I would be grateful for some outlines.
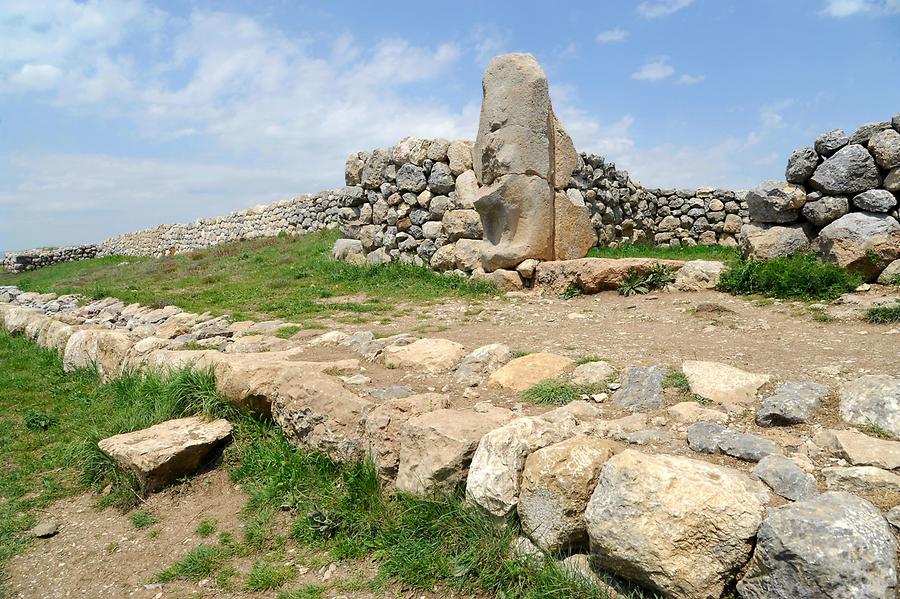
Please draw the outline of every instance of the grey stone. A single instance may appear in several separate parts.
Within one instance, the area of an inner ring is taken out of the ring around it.
[[[866,375],[845,384],[842,388],[840,394],[839,413],[846,422],[860,426],[875,426],[887,432],[896,439],[900,439],[900,378],[887,375]]]
[[[806,192],[801,186],[777,181],[766,181],[749,191],[746,198],[749,208],[751,221],[763,223],[790,223],[797,220],[800,210],[806,202]]]
[[[826,485],[829,490],[841,490],[863,495],[895,494],[900,492],[900,476],[884,469],[872,466],[860,466],[844,467],[839,466],[822,468],[821,474],[825,477]]]
[[[885,515],[888,522],[893,526],[898,529],[900,529],[900,504],[890,509]]]
[[[442,162],[434,163],[428,179],[428,187],[430,191],[436,195],[442,195],[447,194],[454,190],[455,186],[455,180],[448,165]]]
[[[454,242],[460,239],[481,239],[482,235],[482,224],[478,213],[473,210],[450,210],[445,212],[442,218],[442,223],[444,232],[448,237],[449,241]]]
[[[802,185],[807,182],[812,175],[819,163],[820,158],[814,149],[806,147],[795,150],[788,159],[786,170],[786,180],[790,183]]]
[[[724,426],[715,422],[698,422],[687,428],[688,442],[691,449],[698,452],[713,454],[718,453],[720,441],[727,430]]]
[[[857,195],[853,198],[853,204],[862,211],[885,213],[889,212],[895,208],[897,204],[897,199],[891,192],[883,189],[873,189]]]
[[[826,157],[830,156],[848,144],[851,140],[842,129],[836,129],[819,135],[815,141],[815,149],[818,154]]]
[[[773,442],[755,435],[730,430],[726,430],[722,435],[719,444],[719,450],[725,454],[746,461],[757,462],[769,455],[776,455],[781,454],[780,448]]]
[[[885,129],[874,134],[869,141],[868,148],[880,168],[889,170],[900,166],[900,133],[892,129]]]
[[[779,385],[774,395],[764,400],[756,416],[756,422],[761,426],[776,426],[791,425],[806,422],[819,407],[829,391],[826,386],[812,382],[790,382]]]
[[[877,166],[871,155],[862,145],[853,144],[847,146],[817,167],[809,182],[812,187],[829,195],[851,195],[879,187],[883,182]]]
[[[58,526],[57,522],[50,520],[39,523],[31,529],[30,534],[37,538],[49,538],[58,534]]]
[[[894,597],[897,589],[896,542],[885,520],[873,505],[861,498],[842,492],[826,492],[812,499],[768,510],[757,535],[757,542],[748,571],[736,587],[743,599],[888,599]]]
[[[780,455],[772,454],[762,458],[751,473],[759,478],[777,494],[792,501],[805,500],[815,496],[818,491],[815,477],[806,472],[793,461]]]
[[[789,256],[806,251],[810,248],[809,237],[803,226],[799,225],[782,226],[776,225],[759,225],[750,223],[742,226],[738,239],[738,243],[743,257],[758,260],[770,260],[775,258]]]
[[[827,225],[848,213],[850,208],[848,198],[841,196],[824,196],[819,199],[813,201],[809,201],[803,206],[802,213],[803,217],[816,227],[823,227]]]
[[[414,391],[407,387],[398,385],[393,385],[383,388],[374,389],[369,392],[371,396],[379,400],[398,399],[402,399],[414,395]]]
[[[884,285],[900,285],[900,258],[891,262],[878,276],[877,282]]]
[[[406,163],[399,168],[396,175],[396,181],[398,189],[402,192],[409,192],[418,193],[426,189],[427,183],[424,169],[411,163]]]
[[[864,146],[868,144],[873,136],[879,132],[891,128],[891,122],[871,122],[861,125],[850,137],[849,144],[859,144]]]
[[[897,113],[892,119],[892,124],[893,128],[899,132],[900,132],[900,113]]]
[[[900,166],[891,170],[884,179],[883,187],[887,190],[896,193],[900,193]]]
[[[868,280],[875,280],[885,264],[900,257],[900,224],[890,215],[859,212],[851,212],[823,228],[812,244],[813,250],[824,258],[832,261],[847,269],[860,273]]]
[[[663,399],[662,395],[663,383],[667,375],[667,369],[657,366],[649,367],[631,367],[627,369],[621,380],[621,387],[613,396],[613,402],[623,408],[632,412],[659,409],[662,405]]]

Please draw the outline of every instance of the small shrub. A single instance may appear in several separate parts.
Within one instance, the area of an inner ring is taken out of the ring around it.
[[[868,309],[866,315],[865,320],[870,323],[880,324],[900,322],[900,304],[893,306],[882,306]]]
[[[576,286],[571,283],[564,291],[559,294],[559,298],[565,300],[571,299],[583,295],[583,291]]]
[[[878,424],[870,420],[867,424],[856,427],[863,433],[882,439],[892,439],[893,437],[889,431]]]
[[[27,429],[35,431],[45,431],[58,423],[58,418],[54,415],[44,411],[33,408],[29,408],[24,415],[24,422]]]
[[[771,297],[808,300],[821,299],[833,299],[855,288],[863,282],[859,274],[851,273],[835,264],[820,261],[815,255],[807,253],[761,262],[749,260],[732,261],[730,268],[722,275],[719,285],[719,290],[738,295],[759,294]]]
[[[524,400],[534,403],[545,404],[564,405],[576,400],[581,399],[583,395],[589,396],[604,391],[605,387],[599,384],[578,384],[552,379],[547,379],[531,387],[521,395]]]
[[[133,526],[138,529],[144,529],[149,527],[158,522],[157,518],[148,512],[141,510],[139,510],[132,513],[129,518]]]
[[[662,264],[656,263],[648,272],[644,274],[635,269],[630,270],[620,285],[618,290],[621,295],[628,297],[638,294],[645,294],[653,290],[660,289],[675,281],[675,276],[670,268]]]
[[[689,382],[685,374],[680,370],[674,368],[670,369],[666,378],[663,384],[664,387],[668,387],[677,388],[684,391],[688,391],[690,387]]]

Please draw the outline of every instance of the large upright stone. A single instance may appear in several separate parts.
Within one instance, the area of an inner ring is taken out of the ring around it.
[[[877,166],[871,155],[862,145],[852,144],[843,148],[830,158],[817,167],[809,182],[812,187],[826,194],[835,195],[852,195],[879,187],[883,182]]]
[[[900,378],[887,375],[866,375],[845,384],[841,389],[839,411],[842,418],[847,422],[858,426],[871,427],[885,431],[896,439],[900,439]]]
[[[869,280],[874,280],[885,265],[900,256],[900,224],[892,217],[886,214],[851,212],[828,225],[822,229],[812,245],[814,251],[823,257],[851,270],[859,273]]]
[[[554,204],[555,216],[554,254],[556,260],[567,260],[584,258],[589,250],[597,243],[597,236],[590,219],[590,213],[580,193],[573,189],[574,193],[556,192]]]

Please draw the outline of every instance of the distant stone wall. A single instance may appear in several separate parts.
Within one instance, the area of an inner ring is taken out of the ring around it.
[[[348,158],[345,177],[349,187],[342,192],[349,201],[339,214],[342,237],[361,243],[343,242],[336,246],[335,257],[376,264],[396,260],[418,264],[427,264],[439,271],[456,270],[471,272],[480,267],[479,244],[482,237],[481,221],[473,206],[479,188],[472,166],[472,142],[406,138],[392,148],[355,153]],[[602,157],[581,153],[574,174],[564,190],[574,204],[588,206],[600,246],[616,245],[625,242],[664,245],[694,245],[698,244],[736,246],[736,235],[749,219],[744,193],[717,189],[669,189],[645,188]]]
[[[91,244],[50,249],[35,249],[22,252],[5,254],[2,260],[2,266],[6,271],[17,273],[28,271],[60,263],[95,258],[98,254],[98,246]]]

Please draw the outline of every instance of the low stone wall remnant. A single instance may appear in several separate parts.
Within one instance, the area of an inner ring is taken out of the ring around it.
[[[71,246],[60,248],[35,249],[14,253],[6,253],[2,260],[2,268],[9,272],[19,273],[60,263],[96,258],[99,249],[97,245],[89,244],[85,245]]]

